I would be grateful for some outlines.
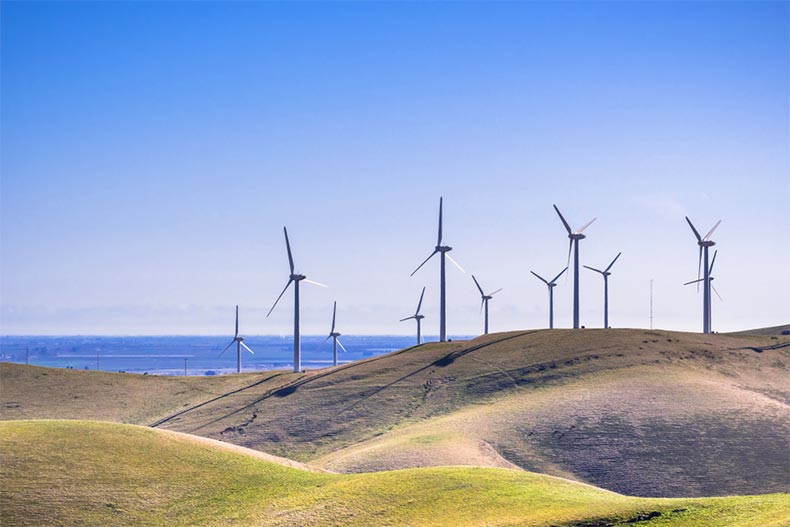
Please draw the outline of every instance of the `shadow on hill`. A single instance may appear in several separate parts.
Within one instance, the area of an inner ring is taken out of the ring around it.
[[[331,368],[330,370],[300,378],[281,387],[265,392],[262,396],[232,412],[226,414],[197,427],[193,431],[199,430],[205,427],[242,412],[271,397],[284,398],[296,392],[298,388],[306,384],[338,373],[363,363],[368,364],[385,358],[404,353],[419,347],[418,345],[375,357],[362,361],[358,361]],[[161,419],[150,425],[152,427],[157,427],[173,419],[205,406],[209,404],[258,386],[278,375],[285,375],[283,371],[274,375],[246,386],[221,395]]]
[[[363,361],[351,363],[323,372],[300,379],[265,393],[251,402],[237,409],[204,423],[192,430],[193,433],[250,409],[272,397],[284,398],[293,394],[300,388],[308,384],[357,366],[386,358],[418,348],[420,346],[414,346],[402,350]],[[433,367],[446,367],[461,357],[478,350],[510,340],[534,333],[539,330],[532,330],[504,337],[450,353],[363,396],[353,403],[339,410],[338,415],[352,409],[359,404],[379,393],[405,380]],[[185,410],[176,415],[163,419],[159,424],[198,407]],[[220,396],[198,406],[203,406],[224,396]],[[242,391],[237,390],[227,395]],[[246,422],[242,427],[250,423]]]
[[[481,349],[507,341],[525,336],[537,332],[533,330],[497,339],[461,350],[452,352],[426,365],[387,384],[362,397],[357,401],[341,409],[339,414],[352,409],[357,405],[391,387],[432,367],[446,367],[452,364],[458,359],[468,354]]]

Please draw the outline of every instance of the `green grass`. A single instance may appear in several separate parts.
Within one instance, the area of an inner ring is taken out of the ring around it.
[[[218,525],[415,526],[517,525],[522,526],[574,525],[587,524],[655,527],[736,526],[784,527],[790,524],[790,495],[689,499],[658,499],[632,498],[558,478],[507,469],[448,467],[425,468],[362,474],[331,474],[306,471],[187,436],[128,425],[80,421],[37,420],[0,422],[0,453],[2,460],[0,479],[0,524],[20,526],[81,525],[189,525],[212,526]],[[657,511],[662,514],[647,522],[628,521]]]

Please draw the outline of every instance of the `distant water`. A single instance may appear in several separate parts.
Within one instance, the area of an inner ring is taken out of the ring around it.
[[[219,356],[232,337],[184,336],[116,337],[88,336],[43,337],[39,336],[1,336],[0,341],[0,361],[22,363],[28,360],[31,365],[89,370],[165,375],[184,375],[186,370],[187,375],[217,375],[236,371],[236,344]],[[254,336],[245,338],[245,343],[256,353],[252,355],[242,348],[242,372],[276,369],[293,368],[293,336]],[[346,363],[398,350],[415,345],[415,337],[395,336],[344,336],[339,339],[348,352],[344,352],[338,347],[340,364]],[[302,367],[308,369],[321,368],[332,365],[332,340],[325,341],[325,337],[303,336],[302,341]],[[428,341],[439,339],[428,337]]]

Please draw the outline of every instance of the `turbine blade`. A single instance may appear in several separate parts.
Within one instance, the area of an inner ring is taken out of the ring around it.
[[[445,253],[447,257],[462,273],[466,274],[466,271],[448,254],[450,253]]]
[[[698,241],[699,242],[703,241],[702,240],[701,236],[693,225],[690,219],[686,216],[685,218],[692,230],[694,234]]]
[[[701,245],[699,248],[698,269],[698,281],[701,275],[701,269],[703,252],[703,248]],[[699,292],[699,285],[697,288],[697,292]]]
[[[303,279],[304,282],[307,283],[321,287],[326,288],[327,288],[330,286],[307,279]]]
[[[561,213],[556,205],[552,205],[559,216],[569,235],[572,234],[572,230],[567,222]]]
[[[400,323],[401,322],[411,319],[415,319],[416,317],[416,315],[412,315],[414,316],[405,317],[407,318],[400,319]]]
[[[336,302],[335,300],[333,307],[333,313],[331,329],[330,333],[334,333],[335,328],[336,316]]]
[[[573,246],[573,239],[569,240],[569,246],[567,263],[566,268],[568,268],[570,264],[571,253]]]
[[[532,274],[543,282],[547,285],[549,285],[549,282],[548,282],[542,277],[533,271],[530,271],[531,273]]]
[[[425,286],[424,286],[421,293],[420,299],[418,303],[417,309],[415,313],[415,316],[419,314],[421,306],[426,288]]]
[[[568,267],[566,267],[555,277],[552,279],[551,283],[553,283],[568,270]],[[548,286],[548,283],[547,284]]]
[[[325,342],[327,341],[331,338],[332,338],[331,332],[330,335],[327,336],[326,339],[324,339],[323,343],[327,343]]]
[[[439,219],[438,228],[438,237],[437,246],[441,246],[442,238],[442,211],[443,199],[444,198],[440,197]]]
[[[485,298],[483,298],[482,300],[481,298],[481,303],[480,307],[479,314],[482,314],[483,309],[485,302]]]
[[[581,233],[587,228],[594,222],[597,220],[597,217],[591,220],[586,224],[575,232],[580,233]]]
[[[236,305],[236,309],[235,326],[235,334],[233,338],[238,337],[239,329],[239,318],[238,305]]]
[[[294,273],[294,263],[291,250],[288,236],[286,227],[284,227],[284,231],[288,256],[291,275],[292,274]]]
[[[723,299],[711,282],[711,287],[714,292],[721,301],[723,301]]]
[[[708,271],[709,276],[712,273],[713,269],[716,259],[717,253],[717,249],[714,253],[714,255]]]
[[[604,274],[604,272],[586,265],[584,265],[582,266],[590,270],[597,272],[601,274]]]
[[[701,282],[704,281],[704,278],[700,278],[702,279],[699,279],[687,282],[682,285],[685,285],[683,286],[688,285]]]
[[[438,251],[439,250],[434,250],[428,257],[409,275],[412,276],[435,255]]]
[[[607,272],[609,271],[620,256],[622,254],[621,251],[609,265],[605,270],[605,272]]]
[[[485,296],[485,294],[479,283],[476,279],[474,275],[472,273],[471,277],[472,275],[473,280],[477,287],[480,292],[481,296]]]
[[[722,220],[718,220],[717,222],[711,229],[703,238],[704,241],[707,241],[718,227],[720,224]]]
[[[489,294],[489,296],[492,296],[503,290],[503,288],[501,288]]]
[[[235,337],[223,350],[218,357],[218,358],[222,356],[236,341]]]
[[[254,351],[243,342],[240,342],[241,346],[243,347],[249,352],[254,355]]]
[[[337,339],[337,342],[339,346],[340,346],[343,351],[343,352],[347,352],[346,348],[344,347],[339,339]]]
[[[285,292],[293,281],[293,279],[289,279],[289,280],[285,287],[277,298],[267,315],[267,319],[271,313],[274,309],[279,301],[281,299]]]

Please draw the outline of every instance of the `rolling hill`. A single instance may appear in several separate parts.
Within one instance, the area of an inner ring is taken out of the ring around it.
[[[724,525],[747,527],[787,527],[790,499],[789,495],[692,499],[657,499],[631,498],[571,481],[520,471],[484,468],[440,467],[360,474],[333,474],[314,472],[285,460],[191,436],[136,426],[84,421],[35,420],[0,422],[0,451],[3,461],[0,482],[0,524],[17,526],[84,525],[122,526],[132,525],[271,526],[298,525],[323,526],[439,526],[452,525],[606,527],[618,526],[685,527]]]
[[[143,424],[208,437],[342,472],[364,472],[442,465],[461,465],[516,468],[575,480],[624,494],[642,496],[701,496],[787,492],[790,488],[790,390],[788,380],[790,337],[773,334],[708,335],[646,330],[542,330],[494,334],[468,341],[426,344],[347,365],[299,374],[280,372],[235,375],[214,379],[143,378],[131,375],[69,371],[2,365],[2,419],[55,418],[96,419]]]

